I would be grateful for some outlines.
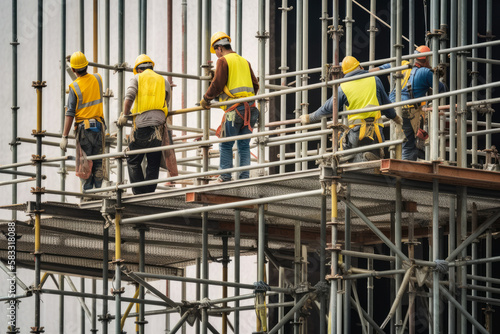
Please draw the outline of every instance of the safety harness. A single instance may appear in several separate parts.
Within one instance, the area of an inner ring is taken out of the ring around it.
[[[253,129],[250,121],[251,117],[251,109],[249,108],[255,107],[255,100],[250,104],[247,102],[237,103],[233,105],[229,108],[225,110],[220,124],[216,131],[216,136],[219,138],[225,138],[225,123],[227,119],[227,113],[233,111],[233,110],[244,120],[243,127],[247,126],[250,131],[253,131]],[[228,97],[232,98],[236,98],[229,90],[226,85],[224,88],[224,92]],[[243,103],[245,107],[244,115],[242,116],[237,107]]]

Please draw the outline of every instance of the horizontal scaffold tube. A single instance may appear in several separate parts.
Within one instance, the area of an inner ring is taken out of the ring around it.
[[[65,290],[64,291],[51,289],[41,289],[40,292],[43,293],[59,295],[76,297],[89,298],[103,299],[113,301],[115,300],[115,297],[111,295],[94,294],[88,293],[76,292]],[[131,302],[141,304],[156,305],[166,307],[168,306],[166,302],[155,300],[136,299],[132,298],[122,297],[120,302],[125,302],[129,303]]]
[[[143,278],[162,279],[174,281],[205,284],[223,286],[233,287],[245,289],[254,290],[255,286],[252,284],[226,282],[206,279],[185,277],[169,275],[165,275],[145,273],[135,272],[136,275]],[[284,288],[276,287],[271,286],[269,291],[290,294],[293,292],[293,289]]]
[[[209,314],[219,314],[223,312],[245,311],[251,310],[255,310],[255,306],[253,305],[247,305],[245,306],[223,308],[221,308],[213,309],[208,311]],[[276,303],[266,303],[265,307],[268,309],[280,307],[293,307],[295,304],[294,300],[290,302]]]
[[[14,168],[33,165],[33,161],[28,161],[30,162],[15,163],[7,165],[0,165],[0,169],[5,169]],[[64,157],[51,158],[47,158],[42,161],[42,163],[55,162],[71,160],[75,160],[76,159],[72,156],[62,156]]]

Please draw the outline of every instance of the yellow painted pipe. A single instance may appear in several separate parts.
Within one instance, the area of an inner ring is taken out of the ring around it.
[[[120,258],[121,260],[121,235],[120,228],[121,214],[119,213],[117,213],[115,217],[115,259],[117,262]]]
[[[337,218],[338,216],[337,201],[336,182],[332,182],[331,189],[331,214],[332,220]]]
[[[199,106],[197,107],[188,108],[173,110],[168,112],[169,116],[171,115],[175,115],[187,113],[197,111],[205,110],[203,107]]]
[[[127,318],[134,304],[137,304],[132,302],[130,302],[126,310],[121,319],[121,329],[123,330],[124,325]],[[138,297],[139,293],[139,287],[137,287],[136,291],[133,298],[135,299]]]

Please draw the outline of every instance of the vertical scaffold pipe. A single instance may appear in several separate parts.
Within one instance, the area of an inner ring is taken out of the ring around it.
[[[351,333],[351,293],[353,281],[349,280],[344,280],[344,300],[343,319],[344,333]],[[351,211],[349,207],[345,207],[345,219],[344,232],[345,250],[351,250]],[[351,256],[345,254],[344,259],[345,272],[350,271],[351,263]],[[351,194],[351,185],[349,184],[347,185],[346,196],[347,200],[350,200]],[[353,282],[356,284],[356,281]]]
[[[402,246],[401,242],[402,236],[402,209],[403,211],[402,202],[402,184],[401,180],[397,180],[396,183],[395,195],[396,195],[395,211],[394,238],[394,243],[398,250],[402,251]],[[398,303],[395,315],[396,332],[400,332],[399,331],[402,324],[402,314],[401,303]],[[401,274],[397,274],[399,275],[395,275],[395,295],[397,296],[398,292],[401,288],[403,278]],[[398,270],[402,268],[402,260],[400,256],[396,256],[395,265],[395,269]]]
[[[457,15],[458,17],[457,8],[457,1],[451,1],[450,18],[450,33],[449,37],[450,41],[450,48],[455,48],[457,45]],[[451,92],[457,89],[457,55],[455,51],[450,54],[450,84],[449,86]],[[450,104],[450,111],[449,134],[456,134],[456,107],[455,107],[457,100],[456,95],[452,95],[449,100]],[[450,135],[449,140],[449,161],[452,162],[456,161],[456,136]],[[453,308],[453,304],[449,302],[450,307]]]
[[[346,36],[345,41],[346,45],[345,54],[347,56],[352,56],[352,41],[353,43],[352,36],[352,27],[354,20],[353,22],[352,13],[352,0],[346,0],[346,16],[344,22],[345,22],[346,30]]]
[[[439,258],[440,241],[439,234],[439,183],[437,179],[433,179],[433,209],[432,232],[432,260],[435,261]],[[433,333],[440,333],[440,315],[439,284],[439,271],[434,269],[433,274],[433,282],[432,295],[433,304],[432,309],[433,315],[433,319],[432,323]]]
[[[432,0],[431,21],[431,30],[433,31],[432,38],[432,50],[433,54],[431,67],[434,69],[433,80],[433,92],[439,92],[439,74],[437,70],[439,63],[439,34],[437,34],[439,27],[439,0]],[[439,109],[438,111],[439,103],[439,99],[434,99],[433,102],[431,118],[430,135],[431,140],[430,147],[430,159],[435,162],[439,157]]]
[[[93,0],[93,61],[94,63],[98,63],[98,0]],[[98,68],[94,66],[93,70],[94,74],[98,72]]]
[[[202,20],[203,16],[203,0],[197,0],[197,32],[196,36],[197,44],[197,53],[196,58],[199,65],[203,64],[203,52],[202,45],[204,45],[203,39],[204,35],[202,31],[203,24]],[[202,92],[203,82],[202,80],[199,80],[197,84],[197,98],[201,99],[204,92]],[[197,120],[196,124],[199,129],[202,125],[202,112],[197,110],[196,115]],[[202,75],[202,67],[198,65],[197,75],[200,76]],[[197,172],[201,171],[201,167],[197,167]]]
[[[458,117],[460,126],[458,151],[459,153],[458,166],[463,168],[467,167],[467,94],[461,94],[459,97],[458,109],[459,113]],[[467,1],[463,0],[459,0],[459,16],[460,38],[460,46],[464,46],[467,45]],[[467,61],[465,53],[460,53],[460,77],[461,89],[467,88]]]
[[[289,69],[287,65],[288,36],[287,32],[288,24],[288,13],[291,9],[288,6],[288,0],[282,0],[282,5],[281,9],[282,13],[281,18],[281,64],[280,68],[281,74],[285,74]],[[283,93],[280,97],[280,121],[286,120],[287,102],[286,104],[287,95]],[[280,145],[280,161],[285,161],[286,146],[284,145]],[[280,174],[285,173],[285,164],[279,166],[279,170]],[[283,77],[281,80],[281,86],[287,86],[287,78]],[[281,129],[286,128],[286,125],[281,125]],[[282,135],[283,136],[287,135],[284,132]]]
[[[63,132],[65,119],[65,109],[66,87],[66,0],[62,0],[61,3],[61,75],[60,79],[61,89],[61,133]],[[65,181],[66,179],[66,164],[64,159],[60,163],[60,187],[61,191],[65,191],[66,185]],[[61,202],[65,202],[65,196],[63,193],[61,196]],[[60,155],[64,156],[65,154],[62,150]]]
[[[64,334],[64,294],[61,294],[59,298],[59,334]],[[64,275],[59,275],[59,279],[58,281],[59,285],[59,289],[60,291],[64,291]]]
[[[327,209],[326,200],[327,202],[327,197],[324,195],[321,196],[321,201],[320,242],[321,242],[320,249],[320,281],[322,284],[326,284],[326,237]],[[319,334],[326,334],[326,328],[325,324],[326,314],[327,305],[326,294],[322,293],[320,298]]]
[[[40,294],[38,289],[40,284],[41,258],[41,198],[42,178],[42,139],[43,135],[42,128],[42,90],[46,83],[42,81],[43,65],[43,0],[38,0],[38,10],[37,14],[38,18],[37,41],[37,81],[32,84],[36,90],[37,98],[37,126],[35,135],[36,137],[36,186],[35,223],[35,247],[34,251],[35,261],[35,280],[34,285],[36,289],[34,290],[35,311],[34,318],[35,324],[32,333],[42,333],[44,328],[40,326]]]
[[[294,226],[294,286],[297,287],[300,285],[301,281],[302,257],[301,256],[301,228],[300,221],[295,221]],[[301,322],[299,310],[294,314],[294,320],[293,333],[297,334],[301,333]],[[297,304],[301,297],[298,295],[294,296],[295,306]]]
[[[225,31],[227,35],[231,36],[231,24],[230,26],[231,18],[230,12],[231,8],[231,0],[226,0],[225,9]]]
[[[187,28],[188,24],[187,19],[187,0],[183,0],[181,6],[182,4],[182,73],[187,75]],[[187,79],[182,77],[181,84],[182,94],[182,98],[181,105],[183,109],[187,107]],[[187,114],[183,114],[181,120],[183,128],[187,126]],[[186,152],[182,152],[182,156],[184,159],[187,155]],[[188,133],[183,130],[182,135],[186,135]],[[183,166],[182,169],[186,171],[186,166]]]
[[[121,210],[117,210],[115,217],[115,285],[114,283],[115,290],[113,291],[115,299],[115,333],[121,333],[121,322],[118,320],[121,316],[121,295],[122,291],[121,284],[121,275],[120,262],[122,261],[121,256],[121,236],[120,232],[121,214]],[[118,64],[124,64],[124,23],[125,11],[124,0],[118,0]],[[117,91],[118,102],[117,119],[122,111],[123,105],[124,81],[124,74],[121,69],[118,73],[118,93]],[[123,182],[123,163],[122,159],[117,159],[117,183],[119,184]],[[123,132],[123,127],[118,127],[117,132],[117,151],[122,152]],[[116,198],[116,204],[118,208],[121,208],[122,191],[117,191]]]
[[[80,317],[80,330],[82,334],[85,334],[86,332],[85,319],[86,315],[85,310],[82,306],[81,308]],[[80,287],[81,293],[85,293],[85,279],[86,278],[82,277],[80,279]],[[85,304],[85,298],[83,297],[80,299],[82,300],[82,304]]]
[[[486,13],[486,31],[487,41],[491,41],[494,37],[492,34],[492,0],[487,0],[486,4],[487,8]],[[488,60],[492,59],[492,47],[488,46],[486,49],[486,57],[487,61],[486,66],[486,82],[487,84],[492,82],[492,64]],[[490,110],[486,114],[486,129],[488,130],[492,128],[492,114],[493,110],[490,104]],[[487,149],[491,148],[492,144],[492,138],[491,134],[486,134],[486,138],[485,145]],[[486,99],[488,100],[492,98],[492,89],[489,87],[486,91]]]
[[[461,194],[461,203],[459,207],[461,211],[460,216],[460,229],[461,233],[460,237],[462,241],[466,240],[468,235],[467,224],[468,226],[467,211],[467,188],[462,186],[460,190]],[[461,276],[460,281],[462,286],[461,293],[461,304],[463,309],[467,309],[467,290],[466,286],[467,278],[467,267],[463,265],[460,269],[460,274]],[[461,333],[464,334],[468,333],[467,326],[467,319],[465,315],[461,313],[460,316]],[[463,259],[467,259],[467,247],[464,248],[461,254]]]
[[[105,6],[104,15],[104,63],[109,66],[110,60],[110,2],[106,1],[104,5]],[[110,100],[109,77],[110,69],[104,69],[104,87],[106,94],[104,94],[105,99],[104,100],[104,115],[105,123],[108,124],[108,128],[107,132],[110,133],[110,117],[109,113],[110,109]],[[106,150],[107,154],[109,152],[109,148],[107,146]],[[108,173],[110,172],[108,167]]]
[[[269,37],[266,31],[265,23],[266,17],[266,1],[262,0],[259,0],[258,17],[259,32],[258,33],[258,49],[259,83],[260,88],[259,90],[259,94],[265,94],[265,46],[267,38]],[[259,100],[259,111],[260,111],[258,127],[260,132],[265,131],[265,110],[266,104],[265,100]],[[265,161],[265,141],[259,141],[258,152],[258,160],[259,164],[263,164]]]
[[[449,32],[447,21],[448,9],[448,0],[441,0],[440,15],[440,27],[441,31],[443,31],[445,35],[440,37],[440,49],[444,49],[447,48],[447,38],[444,38]],[[439,157],[444,160],[446,159],[446,140],[445,136],[446,134],[446,116],[443,114],[440,118],[440,127],[439,134],[440,132],[439,153]],[[444,65],[447,63],[448,57],[446,54],[440,54],[440,63]],[[440,100],[440,105],[446,104],[446,99],[444,98]]]
[[[303,1],[303,8],[302,23],[303,27],[302,50],[302,70],[308,69],[308,59],[309,41],[308,36],[309,28],[308,30],[309,18],[309,1]],[[304,90],[301,97],[302,103],[302,114],[309,114],[308,103],[308,90]],[[307,140],[302,143],[302,150],[301,157],[307,157],[308,144]],[[308,86],[308,74],[303,74],[301,79],[302,81],[301,86]],[[306,170],[308,165],[306,161],[302,163],[302,170]],[[307,133],[307,130],[302,131]]]
[[[235,243],[234,250],[234,279],[235,283],[240,283],[240,246],[241,224],[241,214],[240,210],[235,210],[234,213],[235,217],[235,221],[234,242]],[[234,305],[236,309],[234,312],[234,334],[239,334],[240,320],[240,316],[238,308],[240,304],[239,300],[236,300]],[[235,286],[234,291],[234,295],[239,297],[240,293],[240,288]]]
[[[368,31],[369,31],[369,61],[374,61],[375,59],[376,43],[376,34],[378,30],[376,27],[376,19],[374,13],[376,13],[376,0],[370,0],[370,10],[372,14],[370,16],[370,27]],[[370,67],[371,69],[375,66],[371,65]]]
[[[97,306],[97,301],[95,297],[93,297],[92,300],[92,317],[91,328],[90,332],[94,334],[98,332],[97,325],[97,312],[96,314]],[[97,293],[97,285],[96,279],[92,279],[92,294],[95,296]]]
[[[257,278],[258,286],[266,282],[265,272],[265,255],[266,233],[264,205],[260,204],[258,207],[258,228],[257,271]],[[267,333],[267,323],[266,294],[265,290],[255,289],[255,309],[257,321],[256,328],[256,332],[261,333]]]
[[[296,5],[297,5],[296,18],[296,45],[303,46],[303,22],[302,18],[303,14],[303,6],[304,0],[297,0]],[[295,108],[296,116],[302,115],[301,92],[297,92],[295,95]],[[302,48],[296,48],[296,71],[302,71]],[[301,150],[301,142],[297,142],[295,145],[296,158],[300,158]],[[296,78],[296,87],[300,87],[302,83],[300,74],[297,74],[295,80]],[[297,171],[301,170],[301,163],[295,163],[295,170]],[[300,127],[300,122],[295,125]]]
[[[19,108],[17,104],[18,94],[18,62],[17,47],[19,44],[17,34],[17,0],[13,0],[12,3],[12,66],[12,139],[11,141],[12,159],[13,164],[17,163],[18,156],[18,152],[16,139],[18,135],[17,133],[18,123],[18,110]],[[14,238],[12,244],[9,240],[9,246],[14,246],[14,259],[13,263],[10,267],[10,271],[17,276],[17,270],[16,266],[17,258],[17,210],[12,210],[11,216],[13,222],[8,224],[14,228]],[[16,300],[14,305],[16,306],[11,310],[13,317],[10,326],[10,332],[16,332],[17,328],[17,309],[18,301]],[[17,183],[12,183],[12,191],[11,204],[17,204]],[[13,296],[17,294],[17,285],[13,284],[10,288],[10,292]],[[14,181],[17,177],[15,174],[12,177]]]
[[[147,52],[147,0],[140,0],[140,7],[141,5],[140,14],[140,54],[146,54]],[[171,23],[170,19],[166,25],[171,24]]]
[[[103,225],[103,260],[102,293],[106,297],[108,294],[108,277],[109,255],[108,249],[109,247],[109,228]],[[102,316],[101,314],[102,332],[104,334],[108,334],[108,323],[109,325],[108,316],[108,303],[107,299],[103,298],[102,301]]]
[[[167,0],[167,72],[173,72],[173,40],[172,31],[173,31],[172,27],[173,13],[172,0]],[[172,86],[173,83],[172,76],[168,76],[167,79]]]
[[[223,246],[223,250],[222,263],[223,267],[222,278],[223,282],[228,282],[228,265],[229,261],[228,246],[228,235],[223,235],[222,238]],[[228,313],[223,311],[222,316],[222,334],[227,334],[228,320]],[[227,298],[227,286],[222,286],[222,297],[223,299]],[[224,302],[222,306],[225,309],[227,306],[227,302]]]
[[[448,248],[448,256],[455,250],[456,246],[456,223],[455,219],[456,201],[455,197],[450,196],[449,205],[449,225]],[[448,323],[449,333],[456,333],[455,312],[455,308],[451,301],[448,301]],[[449,285],[450,291],[455,291],[455,284],[456,280],[455,273],[455,267],[450,266],[448,275],[449,277]]]
[[[237,36],[236,43],[236,52],[241,55],[242,53],[242,11],[243,13],[242,6],[242,0],[237,0],[236,3],[236,38]]]
[[[472,0],[472,23],[471,28],[472,34],[472,44],[477,44],[478,40],[478,25],[477,23],[479,15],[478,14],[478,4],[477,0]],[[472,136],[472,167],[477,167],[478,163],[478,157],[477,153],[478,149],[478,136]],[[477,86],[478,68],[478,63],[474,61],[471,65],[472,66],[471,77],[471,86],[473,87]],[[473,107],[471,108],[472,124],[472,132],[478,131],[477,125],[478,117],[477,108]],[[478,55],[478,49],[474,48],[472,51],[472,57],[477,59]],[[472,101],[477,101],[478,92],[474,91],[471,95],[472,95]]]
[[[325,82],[329,81],[327,77],[328,73],[326,65],[328,61],[327,56],[328,58],[328,0],[322,0],[322,6],[321,29],[321,55],[322,77],[323,81]],[[325,103],[327,99],[327,85],[321,88],[321,104]],[[282,52],[282,59],[283,57],[283,50]],[[286,95],[282,95],[283,97]]]
[[[400,66],[402,62],[402,48],[403,50],[402,37],[403,32],[402,29],[402,15],[403,9],[402,0],[396,0],[396,23],[393,27],[393,31],[395,29],[396,33],[394,37],[394,50],[396,58],[396,66]],[[401,96],[402,86],[401,88],[402,73],[398,72],[395,76],[396,81],[395,86],[395,92],[396,102],[401,102]],[[403,133],[400,128],[400,125],[395,125],[391,123],[391,130],[396,134],[395,139],[403,139]],[[402,159],[402,145],[397,145],[395,150],[394,155],[396,159]],[[401,106],[396,107],[396,112],[398,116],[402,117],[402,110]],[[401,281],[401,275],[396,275],[399,276],[399,281]],[[399,288],[396,283],[396,292]],[[398,279],[396,277],[396,282]]]
[[[139,272],[145,272],[145,232],[147,231],[147,227],[145,225],[141,225],[137,227],[139,234]],[[145,334],[145,324],[147,323],[145,319],[145,304],[138,304],[139,308],[139,318],[137,322],[139,329],[139,334]],[[144,301],[145,295],[144,286],[140,285],[139,288],[139,299]]]
[[[80,51],[85,54],[85,2],[84,0],[80,0],[79,5],[79,14],[80,24],[79,28],[80,38]]]
[[[409,14],[408,19],[409,17],[408,26],[408,39],[409,41],[408,54],[413,54],[414,50],[415,42],[415,24],[414,26],[415,18],[415,0],[409,0],[408,4],[409,8]]]
[[[493,313],[494,311],[490,303],[487,303],[484,310],[485,316],[485,327],[491,331],[493,327]],[[487,259],[492,258],[492,232],[490,228],[486,232],[486,251],[485,253]],[[492,270],[492,262],[488,261],[486,264],[486,278],[492,278],[493,271]],[[486,295],[487,300],[491,300],[492,296],[491,290],[487,290]],[[492,285],[492,281],[486,281],[486,289],[491,289]]]
[[[477,205],[474,201],[472,204],[471,223],[471,231],[476,231],[478,224],[478,216]],[[472,260],[478,260],[478,246],[479,240],[475,240],[471,246],[471,254]],[[478,304],[476,300],[472,300],[471,313],[472,317],[477,319],[478,315],[477,308]],[[476,278],[478,271],[478,264],[471,264],[471,274]],[[477,290],[473,289],[471,292],[472,297],[477,297]],[[477,329],[472,325],[472,334],[477,334]],[[473,279],[471,283],[474,287],[478,282],[477,280]]]
[[[211,21],[212,0],[206,0],[204,3],[203,38],[202,36],[203,44],[203,50],[205,57],[204,65],[208,68],[211,57],[209,47],[211,26],[212,20]],[[202,216],[202,267],[201,278],[205,279],[209,279],[208,260],[208,212],[204,212]],[[209,140],[210,118],[210,110],[203,110],[203,140]],[[208,313],[206,308],[203,308],[201,314],[201,334],[207,334],[208,326]],[[208,171],[209,165],[209,146],[203,146],[203,172]],[[209,297],[208,290],[208,284],[205,283],[201,285],[201,298],[205,299]],[[203,82],[203,93],[208,89],[208,82]]]

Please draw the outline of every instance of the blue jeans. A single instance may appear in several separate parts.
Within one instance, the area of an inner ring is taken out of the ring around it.
[[[131,183],[158,179],[162,152],[160,151],[156,152],[129,155],[127,158],[127,162],[129,177]],[[161,140],[155,138],[155,132],[157,127],[151,126],[150,127],[138,128],[134,131],[134,140],[129,145],[129,150],[131,151],[141,149],[157,147],[161,146]],[[137,194],[150,193],[156,191],[157,184],[141,186],[131,188],[134,195]],[[146,175],[144,175],[141,165],[145,155],[147,160]]]
[[[344,144],[343,145],[344,150],[356,148],[362,146],[369,145],[375,143],[379,143],[375,133],[374,134],[374,141],[372,141],[367,137],[363,138],[363,139],[360,143],[359,139],[359,135],[360,127],[359,125],[352,128],[348,133]],[[363,156],[363,152],[354,155],[354,157],[351,162],[360,162],[364,161]],[[381,136],[382,142],[385,141],[383,131],[383,127],[379,127]],[[377,152],[372,152],[378,156],[381,155]]]
[[[416,140],[412,125],[411,124],[411,119],[403,117],[403,124],[402,128],[406,137],[407,141],[403,143],[402,150],[402,160],[409,160],[416,161],[418,156],[419,151],[416,145]]]
[[[243,125],[244,123],[243,119],[236,113],[233,121],[227,121],[230,111],[225,115],[226,119],[224,125],[225,133],[225,137],[229,137],[248,134],[252,132],[248,127]],[[232,149],[235,141],[230,141],[228,142],[224,142],[219,145],[220,155],[220,163],[219,170],[233,168],[233,156]],[[245,139],[241,140],[237,140],[237,146],[239,157],[239,166],[246,166],[250,165],[250,139]],[[259,115],[259,111],[255,106],[249,109],[251,113],[250,122],[252,127],[257,123]],[[220,175],[220,178],[224,181],[231,181],[231,173],[225,173]],[[249,171],[244,171],[239,174],[239,179],[249,178]],[[244,115],[245,109],[244,105],[241,105],[236,108],[243,117]]]
[[[86,130],[80,125],[77,130],[78,132],[79,143],[82,149],[87,156],[98,155],[103,153],[102,148],[102,131],[96,132],[90,130]],[[88,179],[84,180],[82,178],[82,186],[84,190],[89,190],[94,188],[100,188],[102,185],[103,176],[102,159],[97,160],[93,160],[92,172]]]

